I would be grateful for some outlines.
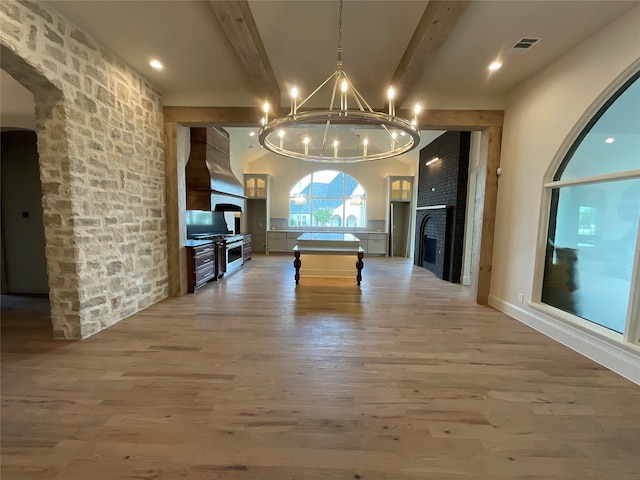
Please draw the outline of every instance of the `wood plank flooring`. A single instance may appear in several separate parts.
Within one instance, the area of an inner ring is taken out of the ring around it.
[[[15,299],[2,299],[2,393],[1,470],[3,480],[225,479],[232,480],[360,480],[559,479],[638,480],[640,476],[640,388],[630,382],[497,311],[470,302],[466,287],[445,283],[405,259],[365,258],[362,288],[358,289],[353,279],[302,278],[299,287],[294,287],[292,257],[256,255],[242,270],[220,282],[211,283],[195,295],[167,299],[86,340],[74,342],[52,341],[45,303],[29,300],[27,314],[12,308]]]

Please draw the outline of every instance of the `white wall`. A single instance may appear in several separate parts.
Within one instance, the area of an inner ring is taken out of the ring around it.
[[[36,119],[35,118],[35,106],[32,93],[18,82],[6,72],[0,69],[0,125],[3,129],[10,128],[19,128],[35,130]]]
[[[566,138],[575,134],[574,130],[584,123],[584,115],[617,78],[639,59],[640,44],[640,7],[637,7],[581,44],[509,94],[505,114],[501,161],[502,173],[499,182],[490,304],[521,319],[542,319],[543,315],[525,305],[531,298],[534,287],[534,262],[538,233],[543,181],[548,172],[553,171],[568,145]],[[524,303],[518,303],[518,293],[524,293]]]
[[[356,164],[305,162],[272,154],[268,154],[244,166],[246,173],[267,173],[272,175],[270,198],[271,202],[269,217],[274,218],[289,218],[289,207],[290,191],[298,180],[308,174],[316,171],[329,169],[342,171],[356,178],[363,186],[367,193],[367,220],[386,220],[388,200],[385,177],[395,175],[401,176],[414,175],[414,166],[397,159],[391,159],[367,162]]]

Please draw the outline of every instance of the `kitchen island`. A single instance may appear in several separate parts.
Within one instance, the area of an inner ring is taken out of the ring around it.
[[[364,250],[360,245],[359,239],[351,234],[315,232],[313,233],[304,233],[297,238],[297,245],[293,247],[294,257],[295,281],[298,286],[302,264],[301,255],[304,255],[304,264],[303,275],[308,276],[314,276],[349,277],[353,275],[353,267],[352,258],[355,254],[357,259],[355,264],[357,285],[361,286]]]

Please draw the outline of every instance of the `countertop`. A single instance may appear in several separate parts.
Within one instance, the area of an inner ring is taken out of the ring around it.
[[[187,247],[191,247],[191,248],[205,245],[214,243],[214,240],[193,240],[189,239],[191,240],[186,240],[185,246]]]
[[[357,237],[350,233],[326,232],[306,232],[302,233],[298,240],[305,241],[305,240],[314,241],[331,241],[352,242],[356,242],[360,240]]]
[[[384,231],[374,230],[345,229],[335,230],[311,229],[300,228],[296,229],[271,229],[266,232],[294,233],[320,233],[351,234],[356,236],[360,233],[365,234],[384,234],[388,233]]]

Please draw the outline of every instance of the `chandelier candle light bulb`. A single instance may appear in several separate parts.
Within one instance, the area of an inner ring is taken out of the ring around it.
[[[366,157],[367,155],[367,149],[369,141],[366,137],[363,141],[363,157]]]
[[[394,90],[391,86],[388,90],[389,111],[389,115],[393,117],[394,115],[395,117],[395,109],[394,102],[395,92]]]
[[[346,79],[342,81],[341,88],[341,110],[344,111],[348,110],[347,103],[347,97],[348,83]]]
[[[290,92],[291,96],[291,116],[295,116],[297,112],[297,103],[298,89],[295,87],[293,87]]]

